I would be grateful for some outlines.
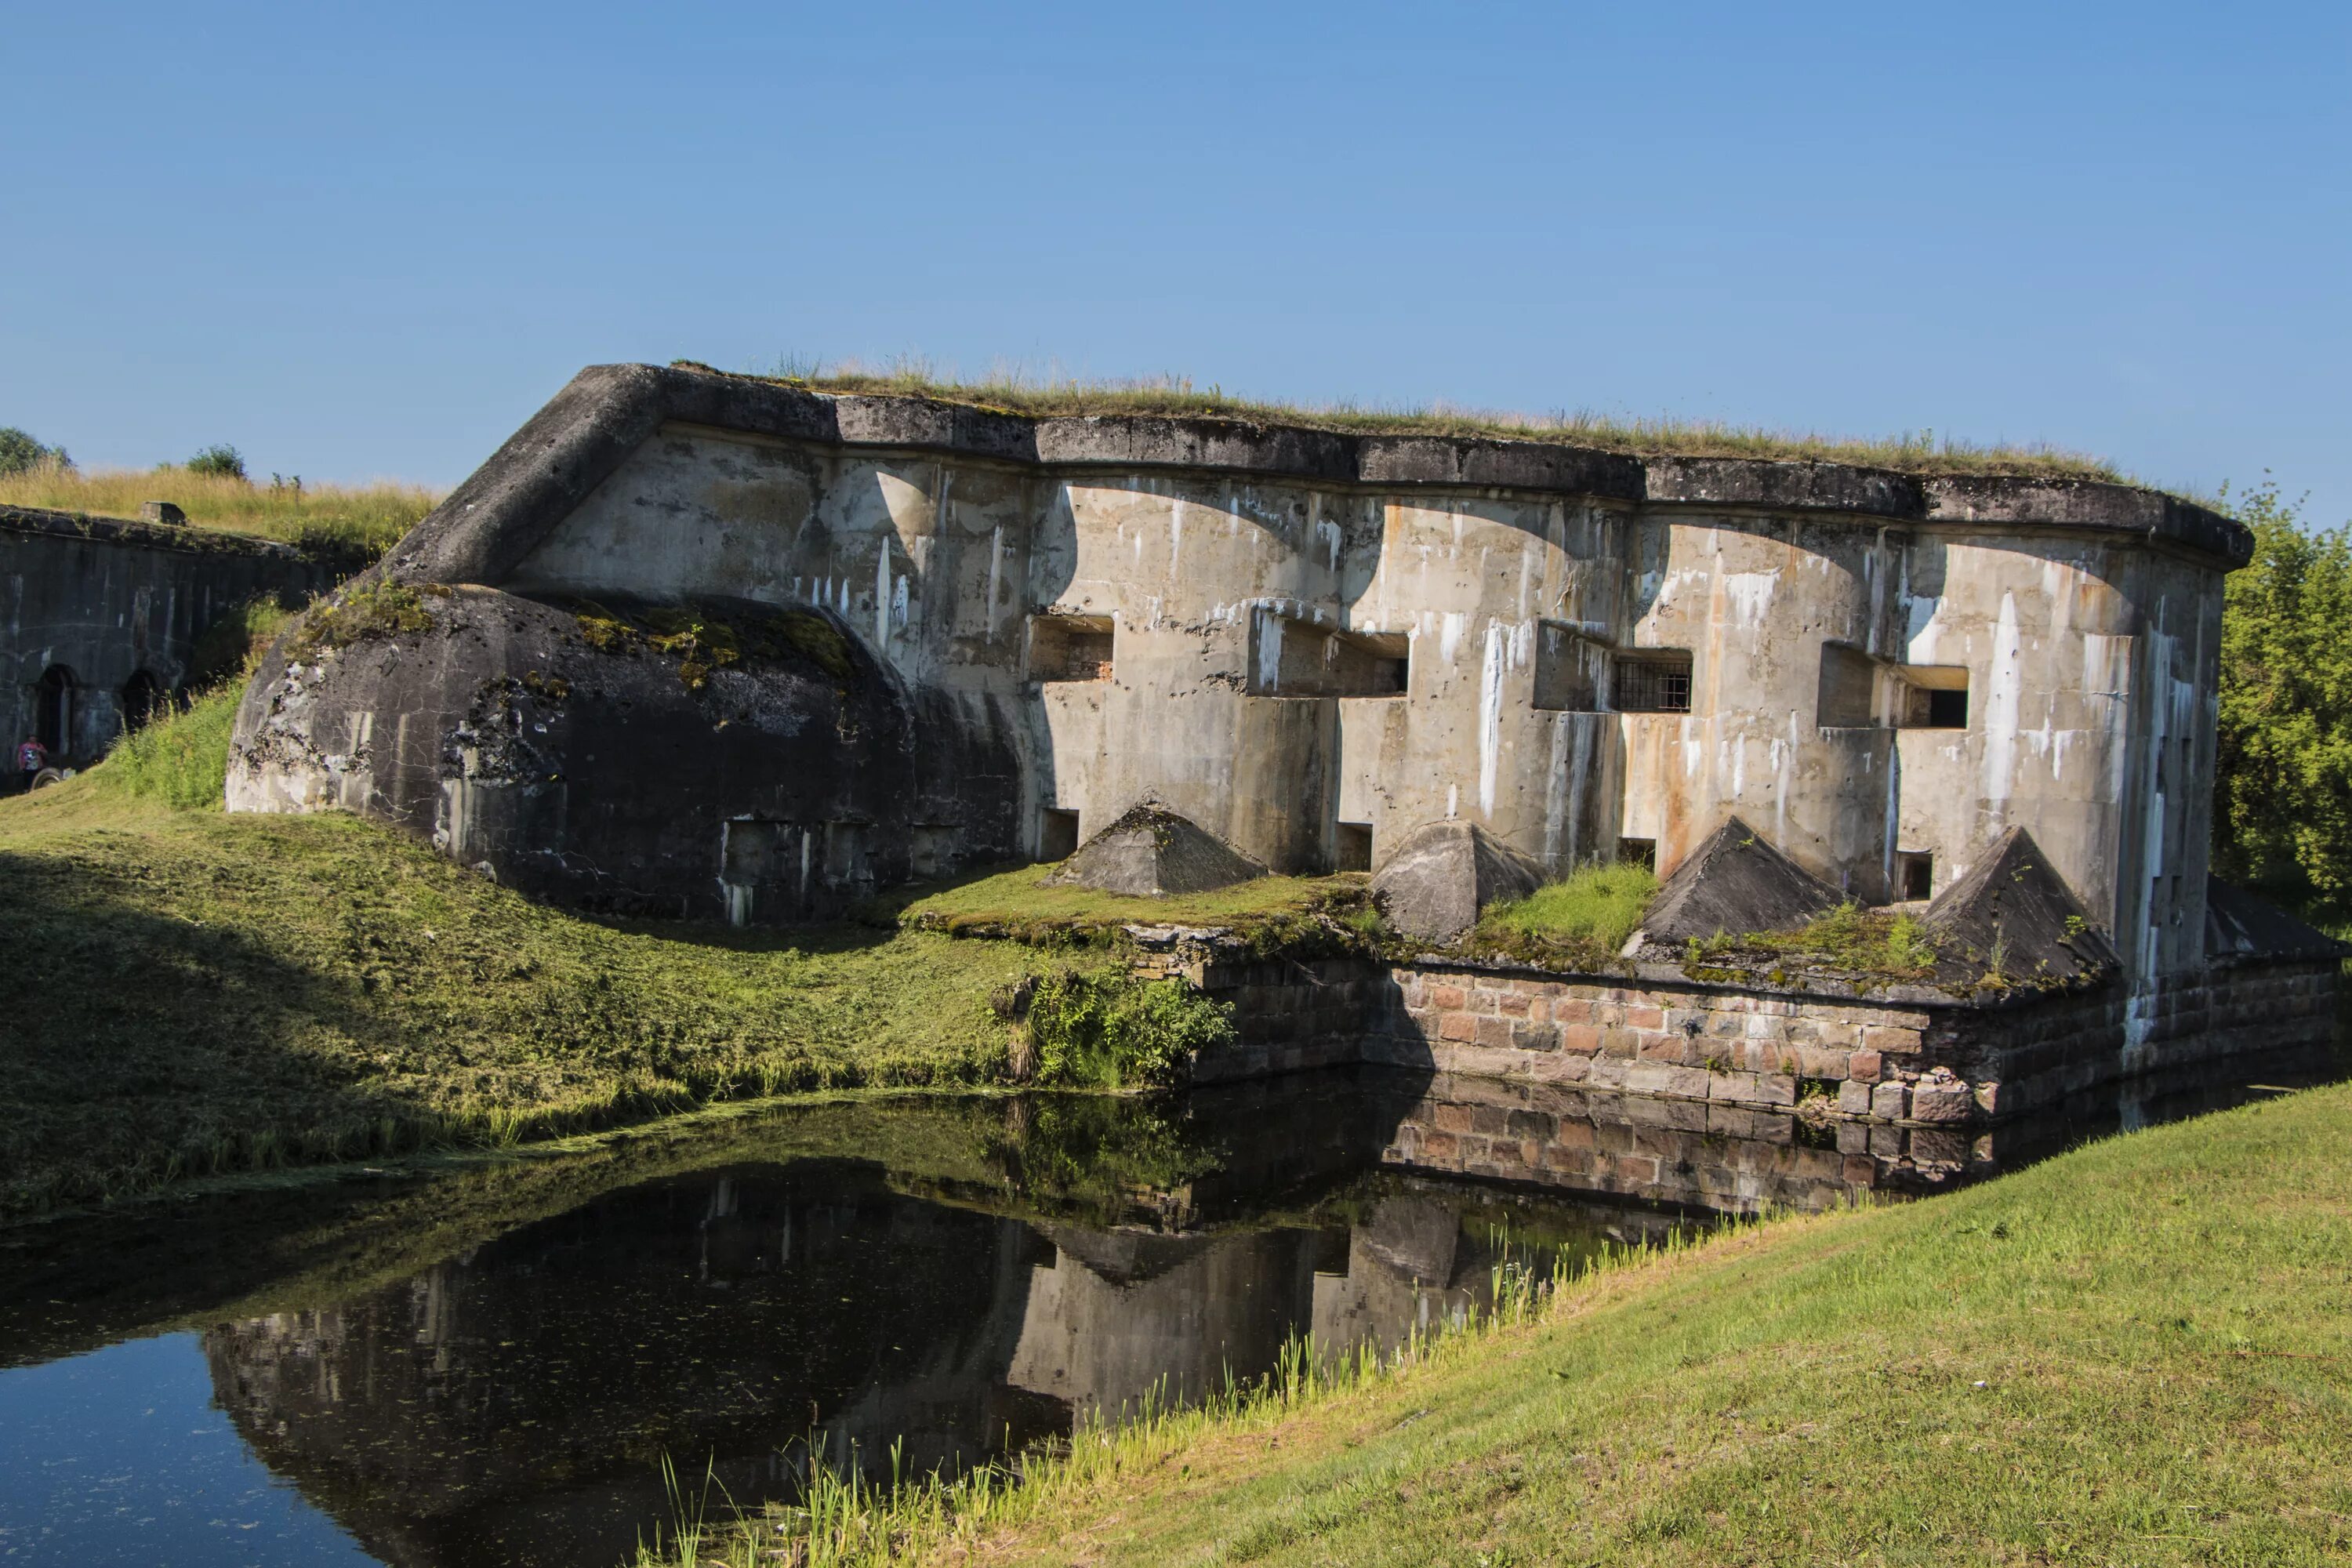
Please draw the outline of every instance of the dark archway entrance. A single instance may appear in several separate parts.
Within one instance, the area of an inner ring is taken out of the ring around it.
[[[135,731],[148,722],[161,711],[166,697],[159,684],[150,673],[142,669],[135,672],[125,684],[121,693],[125,731]]]
[[[77,682],[71,669],[62,665],[52,665],[43,672],[37,686],[36,734],[54,763],[68,756],[73,731]]]

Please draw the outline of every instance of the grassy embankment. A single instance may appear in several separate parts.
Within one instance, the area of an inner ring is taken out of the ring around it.
[[[2352,1087],[2336,1087],[2111,1140],[1936,1201],[1772,1221],[1658,1256],[1621,1259],[1556,1291],[1508,1290],[1499,1318],[1382,1364],[1291,1375],[1207,1411],[1155,1415],[1118,1433],[1095,1432],[1014,1482],[1000,1475],[883,1495],[824,1487],[812,1514],[705,1530],[697,1561],[740,1563],[807,1541],[806,1563],[954,1562],[1580,1564],[1944,1563],[2320,1564],[2352,1559]]]
[[[937,932],[850,925],[800,931],[739,931],[703,922],[596,922],[533,904],[456,867],[395,831],[349,816],[232,817],[218,809],[235,688],[130,737],[106,762],[65,785],[0,802],[0,908],[7,911],[12,981],[0,1054],[0,1218],[134,1193],[188,1177],[467,1144],[509,1144],[652,1118],[716,1100],[856,1086],[971,1085],[1024,1079],[1098,1087],[1150,1077],[1227,1026],[1209,1004],[1128,978],[1116,951],[960,941]]]
[[[151,470],[101,469],[85,471],[46,464],[0,477],[0,506],[20,506],[104,517],[138,519],[144,501],[166,500],[180,506],[193,525],[257,535],[294,544],[341,561],[362,564],[380,554],[439,502],[440,493],[424,487],[383,479],[365,486],[257,484],[229,475],[199,473],[168,464]]]
[[[1033,375],[1011,367],[972,382],[940,374],[926,363],[909,358],[881,369],[787,360],[772,374],[749,376],[822,392],[918,396],[1040,417],[1129,415],[1224,418],[1364,434],[1480,437],[1541,441],[1642,456],[1683,456],[1841,462],[1921,474],[2013,475],[2135,482],[2107,460],[2043,444],[1973,443],[1922,430],[1877,438],[1860,438],[1675,418],[1622,418],[1586,412],[1527,415],[1448,405],[1369,406],[1349,402],[1308,405],[1244,398],[1179,377],[1119,381],[1090,381]],[[680,366],[709,371],[715,367],[682,360]]]

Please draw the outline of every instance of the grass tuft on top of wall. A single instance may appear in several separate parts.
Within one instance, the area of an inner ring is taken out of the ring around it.
[[[152,469],[77,469],[48,462],[0,477],[0,504],[136,521],[145,501],[161,500],[178,505],[194,526],[252,534],[296,545],[346,563],[364,563],[379,556],[438,503],[442,493],[425,487],[383,479],[365,485],[253,483],[231,474],[196,472],[171,464]]]
[[[880,368],[788,358],[757,378],[820,392],[919,397],[1035,417],[1110,416],[1218,418],[1362,434],[1476,437],[1546,442],[1640,456],[1675,456],[1838,462],[1916,474],[2000,475],[2132,482],[2116,465],[2103,458],[2044,444],[1977,443],[1923,430],[1872,439],[1668,417],[1621,417],[1578,410],[1535,416],[1446,405],[1369,405],[1349,402],[1307,404],[1246,398],[1176,375],[1118,381],[1039,376],[1017,366],[996,369],[976,380],[963,380],[913,357]],[[699,362],[677,361],[679,367],[727,374]]]
[[[1110,893],[1071,884],[1047,884],[1044,879],[1055,866],[1042,863],[982,874],[951,884],[913,888],[876,900],[868,911],[875,919],[956,934],[1009,935],[1040,941],[1086,941],[1131,924],[1243,928],[1297,921],[1325,914],[1374,930],[1364,875],[1350,873],[1318,878],[1268,875],[1201,893],[1153,898]]]
[[[1475,953],[1547,964],[1590,967],[1612,963],[1631,936],[1659,883],[1650,868],[1627,862],[1582,867],[1559,881],[1545,885],[1527,898],[1491,904],[1464,940],[1465,949]]]

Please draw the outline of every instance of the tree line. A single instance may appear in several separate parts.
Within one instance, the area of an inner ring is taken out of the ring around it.
[[[2254,532],[2254,559],[2226,580],[2219,708],[2219,742],[2213,847],[2217,874],[2340,921],[2352,910],[2352,532],[2305,525],[2301,502],[2285,500],[2273,480],[2223,503]]]

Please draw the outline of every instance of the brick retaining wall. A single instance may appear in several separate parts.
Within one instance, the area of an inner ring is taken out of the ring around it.
[[[2136,1028],[2129,999],[2118,989],[1974,1005],[1923,990],[1895,990],[1888,1000],[1785,994],[1643,974],[1625,982],[1438,960],[1387,968],[1343,958],[1307,963],[1245,961],[1171,952],[1147,959],[1148,973],[1181,973],[1234,1010],[1242,1044],[1198,1065],[1204,1082],[1359,1061],[1434,1069],[1442,1073],[1539,1082],[1739,1110],[1804,1110],[1817,1118],[1938,1128],[2008,1119],[2115,1079],[2217,1060],[2237,1053],[2323,1045],[2331,1036],[2340,972],[2333,962],[2238,963],[2158,994]]]

